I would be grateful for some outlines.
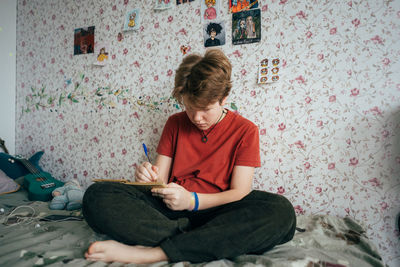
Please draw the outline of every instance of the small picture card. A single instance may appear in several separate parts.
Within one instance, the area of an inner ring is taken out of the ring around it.
[[[202,23],[207,22],[213,20],[219,20],[220,18],[220,0],[200,0],[201,2],[201,13]]]
[[[172,8],[172,6],[173,2],[169,0],[155,0],[155,5],[154,9],[157,10],[163,10],[167,9]]]
[[[277,57],[273,58],[265,58],[261,60],[259,64],[258,83],[263,84],[267,83],[271,83],[279,81],[280,77],[280,62],[281,60]]]
[[[254,9],[259,7],[259,0],[229,0],[229,9],[231,13],[234,13],[243,11],[251,9]]]
[[[74,55],[76,55],[94,53],[94,37],[95,26],[90,27],[74,29]]]
[[[140,9],[134,9],[132,10],[127,12],[125,16],[124,31],[136,30],[139,29],[140,25]]]
[[[176,4],[178,5],[190,2],[193,2],[195,0],[176,0]]]
[[[225,28],[223,20],[218,22],[216,21],[214,22],[205,23],[203,31],[204,41],[204,47],[220,46],[225,44]]]
[[[107,44],[101,43],[96,43],[96,47],[95,51],[96,59],[94,63],[92,64],[99,66],[104,66],[108,63],[109,57],[109,48]]]
[[[232,14],[232,43],[235,45],[245,44],[257,42],[261,41],[261,13],[259,8],[251,10],[235,13]]]

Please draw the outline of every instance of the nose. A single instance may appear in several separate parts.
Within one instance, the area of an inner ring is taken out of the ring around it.
[[[203,117],[201,112],[197,111],[196,110],[193,114],[193,119],[196,123],[200,123],[202,121],[202,117]]]

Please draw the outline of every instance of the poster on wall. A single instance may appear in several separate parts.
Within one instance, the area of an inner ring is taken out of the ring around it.
[[[232,14],[233,13],[239,12],[251,9],[254,9],[259,7],[259,0],[229,0],[229,10]]]
[[[104,66],[108,63],[109,55],[109,47],[107,44],[103,43],[96,43],[96,47],[95,51],[96,59],[94,63],[92,64],[99,66]]]
[[[206,23],[204,26],[203,34],[204,38],[204,47],[220,46],[225,44],[225,28],[223,20],[219,22],[215,21],[215,22]]]
[[[157,10],[163,10],[167,9],[172,8],[172,4],[173,2],[169,0],[155,0],[155,5],[154,9]]]
[[[235,45],[245,44],[257,42],[261,41],[261,14],[260,9],[254,9],[252,10],[244,11],[232,14],[232,43]]]
[[[78,28],[74,30],[74,55],[76,55],[94,53],[94,36],[95,26],[91,26],[91,27],[82,28]]]
[[[220,0],[200,0],[201,2],[201,15],[202,21],[203,23],[212,20],[218,20],[220,16]]]
[[[195,0],[176,0],[176,4],[178,5],[190,2],[193,2]]]
[[[261,60],[259,64],[258,83],[263,84],[267,83],[271,83],[279,81],[280,77],[280,72],[279,74],[280,68],[280,60],[277,56],[273,58],[265,58]]]
[[[136,30],[139,29],[140,25],[140,9],[134,9],[132,10],[127,12],[125,16],[124,31]]]

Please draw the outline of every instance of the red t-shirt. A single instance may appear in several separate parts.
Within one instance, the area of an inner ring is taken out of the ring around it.
[[[228,110],[226,116],[214,128],[207,136],[208,140],[205,144],[201,140],[203,136],[202,131],[197,128],[190,120],[185,112],[181,112],[173,115],[168,119],[164,128],[157,150],[158,153],[172,158],[171,172],[169,182],[173,182],[181,185],[189,191],[193,191],[201,193],[212,193],[224,191],[228,189],[230,185],[231,176],[235,165],[255,167],[260,167],[259,137],[257,126],[243,117]]]

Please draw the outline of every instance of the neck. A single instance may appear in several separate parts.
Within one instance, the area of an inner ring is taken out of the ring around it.
[[[221,115],[217,121],[210,129],[207,134],[203,131],[202,130],[202,135],[203,135],[201,140],[202,140],[203,143],[207,143],[208,139],[207,136],[211,133],[214,128],[223,118],[225,113],[225,109],[222,109]]]
[[[214,125],[218,124],[224,117],[225,115],[225,110],[226,109],[222,108],[221,114],[218,120],[217,121]]]
[[[211,132],[212,129],[225,117],[226,112],[224,108],[223,108],[221,112],[221,114],[217,121],[209,128],[206,130],[201,131],[203,132],[204,135],[205,131]]]

